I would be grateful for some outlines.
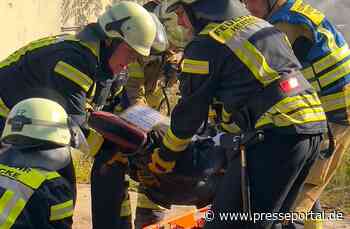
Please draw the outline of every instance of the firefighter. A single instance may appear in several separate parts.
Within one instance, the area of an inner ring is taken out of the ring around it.
[[[77,36],[62,35],[45,38],[32,42],[12,54],[0,63],[0,110],[2,126],[8,112],[15,104],[24,99],[34,97],[48,98],[58,102],[64,107],[67,112],[79,125],[83,126],[86,120],[85,101],[87,97],[93,96],[95,83],[103,81],[118,73],[130,62],[139,56],[148,56],[156,33],[156,27],[150,14],[141,6],[134,2],[124,1],[111,7],[99,17],[97,23],[88,24]],[[73,164],[71,163],[59,173],[70,180],[75,189],[75,178]],[[94,135],[89,135],[88,140],[92,142]]]
[[[333,155],[329,154],[319,158],[313,167],[307,179],[303,191],[299,196],[296,205],[296,210],[300,212],[317,211],[321,211],[319,200],[321,193],[334,175],[337,168],[339,166],[344,153],[348,151],[350,143],[350,133],[348,111],[349,107],[347,99],[350,86],[348,83],[350,79],[350,52],[348,45],[343,36],[327,18],[323,13],[302,1],[286,0],[261,0],[257,1],[245,0],[246,6],[253,14],[270,22],[286,34],[298,59],[302,64],[304,76],[308,80],[318,93],[329,121],[329,125],[334,136],[337,145],[334,151]],[[322,221],[306,221],[307,228],[321,228]]]
[[[139,104],[144,104],[158,110],[161,106],[161,102],[165,99],[164,96],[162,86],[171,87],[176,81],[176,75],[177,67],[181,58],[181,53],[177,53],[170,47],[165,29],[163,26],[159,29],[162,29],[163,38],[156,39],[152,47],[150,57],[140,59],[128,65],[128,79],[124,89],[129,102],[125,103],[130,105]],[[167,210],[161,206],[154,203],[145,195],[145,187],[141,184],[135,185],[135,182],[130,181],[131,185],[137,193],[137,198],[134,224],[135,228],[143,228],[143,227],[164,219]],[[158,7],[159,3],[154,1],[150,1],[143,6],[150,12],[155,12],[155,9]]]
[[[111,151],[112,145],[100,138],[103,143],[99,143],[100,148],[96,147],[93,154],[98,164],[93,167],[92,182],[94,190],[100,190],[95,192],[93,204],[93,222],[94,228],[113,228],[113,225],[118,225],[118,228],[132,228],[131,207],[130,198],[128,193],[129,183],[131,184],[130,190],[137,190],[137,205],[135,221],[135,228],[141,228],[145,225],[151,224],[156,221],[160,220],[164,217],[165,209],[149,200],[144,193],[144,187],[128,179],[124,181],[122,176],[115,175],[115,187],[112,189],[105,189],[106,185],[110,185],[110,177],[97,171],[106,166],[123,168],[123,174],[125,174],[128,164],[128,159],[124,157],[118,152]],[[170,50],[166,32],[162,24],[156,15],[151,13],[154,20],[157,26],[156,38],[152,45],[151,52],[151,56],[144,58],[138,58],[133,62],[129,64],[126,70],[112,85],[112,98],[108,101],[108,105],[104,106],[103,110],[117,114],[121,113],[130,106],[137,104],[143,104],[158,109],[163,98],[163,94],[160,85],[160,79],[164,77],[169,81],[167,86],[171,86],[176,80],[176,71],[181,55]],[[148,2],[144,6],[149,12],[153,12],[158,3],[154,2]],[[122,194],[123,201],[121,204],[114,199],[118,197],[118,194]],[[115,213],[117,207],[121,208],[119,218]],[[95,180],[100,177],[101,182],[95,185]],[[108,202],[102,201],[106,198],[110,198]],[[106,214],[106,209],[110,212],[112,214]],[[97,207],[101,202],[101,208]],[[103,178],[105,182],[102,182]]]
[[[288,212],[291,208],[310,168],[319,154],[319,147],[323,134],[327,131],[325,114],[316,92],[300,73],[301,66],[294,55],[285,35],[265,21],[251,15],[238,0],[224,0],[220,1],[204,0],[173,0],[167,2],[167,11],[175,11],[178,16],[178,24],[188,28],[194,35],[193,40],[186,46],[181,67],[180,82],[181,98],[173,110],[171,117],[171,125],[163,139],[161,147],[153,152],[148,168],[156,174],[170,173],[176,164],[176,160],[184,154],[193,135],[207,118],[209,106],[214,100],[223,104],[222,121],[226,124],[234,121],[243,133],[251,133],[262,129],[264,133],[264,140],[247,148],[247,161],[252,196],[251,200],[252,212]],[[242,198],[240,184],[240,167],[239,160],[232,160],[213,202],[213,210],[216,216],[220,212],[243,212],[241,204]],[[251,228],[270,228],[274,222],[264,218],[255,224],[250,221],[222,221],[217,217],[211,222],[207,222],[205,228],[240,228],[245,225]]]
[[[1,228],[24,229],[33,229],[37,228],[50,229],[67,229],[72,228],[72,219],[74,207],[73,202],[73,191],[68,181],[61,176],[57,171],[71,162],[70,154],[74,147],[78,147],[79,143],[77,139],[84,140],[82,133],[79,139],[71,136],[81,133],[78,127],[73,125],[63,107],[57,103],[51,100],[39,98],[30,98],[22,101],[14,106],[9,113],[7,119],[1,139],[7,145],[1,149],[0,162],[0,182],[1,196],[0,200],[1,210],[0,214],[1,218]]]

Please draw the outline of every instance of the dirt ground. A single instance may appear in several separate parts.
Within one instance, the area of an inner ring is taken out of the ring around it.
[[[86,184],[78,184],[78,191],[77,202],[74,214],[74,222],[73,229],[91,229],[91,212],[90,191],[90,185]]]
[[[73,229],[91,229],[91,213],[90,208],[91,210],[90,199],[90,185],[86,184],[79,184],[78,187],[78,191],[77,204],[75,209],[74,218],[74,222]],[[327,222],[325,227],[323,228],[328,229],[350,229],[350,217],[348,217],[343,221],[331,222]],[[131,195],[131,199],[132,203],[135,202],[135,196],[132,192]]]

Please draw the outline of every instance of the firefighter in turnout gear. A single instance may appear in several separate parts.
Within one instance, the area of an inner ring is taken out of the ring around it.
[[[124,88],[129,105],[131,106],[135,104],[144,104],[158,110],[164,97],[162,86],[163,86],[164,80],[168,82],[165,86],[169,87],[176,82],[176,67],[178,65],[181,55],[170,50],[164,50],[162,55],[153,55],[146,60],[139,60],[128,65],[128,79]],[[164,219],[165,209],[149,200],[144,193],[144,188],[140,183],[137,189],[137,203],[136,214],[134,223],[136,228],[141,228],[145,226]],[[171,68],[168,72],[163,72],[164,66]]]
[[[74,120],[84,128],[86,120],[86,99],[93,96],[96,83],[104,81],[118,73],[128,64],[141,56],[148,56],[156,33],[156,27],[151,16],[143,7],[136,3],[127,1],[112,5],[104,14],[99,17],[97,22],[89,24],[79,33],[75,36],[67,35],[62,35],[45,38],[32,42],[12,54],[0,63],[0,111],[2,127],[9,110],[17,103],[26,98],[38,97],[51,99],[60,103]],[[75,189],[75,177],[72,163],[63,169],[62,175],[68,179]],[[94,146],[95,132],[86,128],[85,133]],[[92,202],[96,203],[94,198],[97,191],[93,186],[92,191]],[[93,208],[104,208],[103,204],[97,203]],[[104,217],[95,216],[93,219],[97,220]],[[117,214],[118,210],[112,213]],[[98,158],[95,163],[99,163]]]
[[[70,163],[70,151],[77,150],[72,147],[79,147],[79,143],[77,139],[84,141],[84,137],[79,127],[73,125],[63,107],[57,103],[51,100],[39,98],[30,98],[22,101],[13,107],[8,116],[2,136],[1,141],[7,145],[1,149],[0,160],[0,186],[1,192],[0,205],[2,206],[0,214],[1,222],[0,221],[1,228],[24,229],[33,229],[37,228],[50,229],[67,229],[72,228],[72,219],[74,207],[73,200],[73,191],[68,181],[61,176],[57,171],[63,168]],[[76,138],[78,133],[80,138]]]
[[[350,51],[348,45],[343,36],[327,18],[323,13],[300,0],[265,0],[257,1],[245,0],[246,7],[255,15],[269,21],[286,34],[298,59],[302,63],[304,77],[308,80],[318,93],[329,122],[330,132],[335,140],[336,145],[333,154],[326,149],[331,145],[329,141],[325,141],[324,147],[326,154],[318,159],[312,169],[306,181],[305,187],[299,196],[296,205],[296,211],[300,212],[317,211],[321,211],[318,199],[326,186],[334,175],[337,168],[339,166],[344,153],[348,151],[350,145],[349,110],[348,98],[350,90]],[[304,228],[321,228],[322,221],[307,221]]]
[[[327,131],[325,114],[316,92],[299,71],[301,67],[290,46],[285,35],[267,22],[251,15],[238,0],[213,1],[209,0],[173,0],[167,2],[167,11],[175,11],[178,16],[178,24],[191,29],[194,36],[193,40],[186,46],[181,67],[180,84],[181,98],[172,112],[171,125],[163,139],[161,147],[153,152],[149,166],[150,170],[159,174],[172,172],[177,160],[184,153],[192,137],[207,118],[209,106],[214,100],[223,104],[222,120],[226,125],[234,121],[244,134],[264,130],[264,140],[247,148],[248,171],[252,196],[251,201],[251,212],[288,212],[293,204],[309,170],[318,156],[322,135]],[[242,212],[242,202],[239,160],[232,160],[224,178],[219,187],[212,209],[214,213],[223,212]],[[230,228],[246,226],[250,228],[269,228],[277,222],[262,220],[255,223],[248,221],[222,221],[215,219],[206,224],[205,228]],[[229,196],[226,190],[230,190]]]
[[[156,38],[152,46],[151,52],[151,56],[144,58],[140,58],[136,61],[128,65],[128,79],[124,88],[125,97],[128,101],[123,103],[131,106],[135,104],[145,104],[155,109],[159,109],[164,96],[161,83],[167,83],[163,86],[171,87],[176,81],[176,70],[181,58],[181,53],[176,53],[170,49],[165,29],[158,20],[159,24]],[[131,182],[131,189],[135,189],[137,192],[136,213],[134,223],[135,228],[142,228],[153,223],[164,219],[166,209],[152,202],[145,194],[145,187],[139,183],[135,188],[135,182]],[[154,12],[159,3],[151,1],[143,6],[150,12]],[[114,113],[122,111],[118,105]],[[128,197],[126,200],[130,205],[130,200]],[[126,201],[121,206],[126,206]],[[131,209],[129,208],[124,208],[122,209]]]

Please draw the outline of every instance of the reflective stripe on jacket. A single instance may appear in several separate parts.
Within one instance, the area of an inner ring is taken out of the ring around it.
[[[305,77],[318,92],[324,108],[327,113],[329,119],[333,121],[338,121],[347,120],[347,113],[345,108],[349,107],[349,87],[345,87],[350,81],[350,50],[344,38],[329,21],[324,14],[316,9],[300,0],[288,0],[285,4],[268,19],[270,23],[274,24],[283,23],[287,23],[291,25],[302,25],[309,29],[313,35],[313,44],[307,56],[301,62],[303,66],[303,74]]]
[[[0,190],[3,189],[0,199],[0,229],[6,229],[10,228],[16,224],[16,220],[26,206],[26,205],[36,190],[47,180],[52,180],[62,177],[56,172],[51,172],[30,168],[21,168],[11,167],[1,164],[0,165]],[[62,219],[73,215],[73,200],[68,200],[70,201],[51,206],[49,215],[51,221]]]

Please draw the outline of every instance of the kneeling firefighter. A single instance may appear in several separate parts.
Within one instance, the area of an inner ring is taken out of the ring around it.
[[[175,11],[178,16],[178,24],[191,29],[195,35],[194,39],[186,46],[182,63],[180,79],[181,98],[172,112],[171,125],[163,139],[161,147],[153,151],[149,168],[155,173],[168,173],[172,171],[178,159],[182,157],[192,137],[207,118],[209,106],[215,99],[223,104],[222,120],[227,123],[235,122],[244,134],[263,129],[264,140],[254,145],[247,147],[246,152],[251,191],[251,212],[289,212],[304,181],[319,152],[319,147],[323,133],[327,132],[326,117],[316,92],[304,78],[300,71],[301,67],[290,46],[285,35],[267,22],[251,15],[238,0],[213,1],[209,0],[170,0],[167,6],[167,11]],[[220,184],[212,209],[217,216],[219,212],[243,212],[240,183],[240,160],[233,160]],[[266,219],[254,223],[250,221],[222,221],[215,219],[206,223],[205,228],[240,228],[246,226],[250,228],[269,228],[277,223]]]
[[[37,98],[30,98],[22,101],[14,106],[8,115],[4,130],[1,139],[5,146],[1,149],[0,158],[0,186],[1,192],[0,205],[2,206],[0,214],[1,222],[1,228],[26,229],[42,228],[49,229],[68,229],[72,228],[72,219],[74,207],[73,201],[74,191],[71,187],[69,182],[57,172],[69,164],[71,159],[70,155],[71,151],[75,151],[79,148],[87,150],[88,148],[78,146],[83,145],[87,146],[86,140],[80,129],[68,116],[62,106],[55,102],[47,99]]]
[[[163,101],[167,99],[165,92],[165,87],[171,87],[176,81],[176,74],[180,60],[182,56],[180,52],[173,51],[173,47],[170,47],[166,30],[160,22],[162,19],[156,13],[159,8],[159,3],[154,1],[150,1],[143,6],[150,12],[155,12],[153,15],[158,25],[156,38],[152,46],[150,57],[144,58],[139,58],[134,62],[129,64],[127,70],[128,77],[125,85],[115,97],[120,103],[114,107],[113,113],[119,113],[129,106],[136,104],[145,104],[159,111]],[[141,183],[137,184],[131,180],[129,190],[133,190],[137,192],[136,210],[134,222],[135,228],[140,228],[163,219],[165,215],[166,209],[150,201],[145,194],[145,188]],[[122,205],[125,212],[121,212],[124,220],[131,220],[131,217],[124,217],[128,213],[132,213],[127,209],[130,209],[126,201],[130,202],[127,195],[126,200]],[[170,107],[167,100],[167,111],[170,115]]]
[[[254,15],[266,19],[286,34],[298,59],[302,63],[304,77],[308,80],[318,93],[327,116],[330,130],[329,141],[325,141],[324,152],[318,159],[307,178],[305,186],[296,203],[295,210],[299,212],[308,212],[311,210],[315,212],[323,211],[320,207],[319,198],[322,192],[330,181],[339,165],[343,156],[348,150],[350,146],[349,109],[348,96],[350,88],[350,51],[348,45],[343,36],[327,18],[323,13],[302,1],[288,0],[263,0],[261,1],[243,0],[247,7]],[[323,226],[320,220],[310,220],[305,222],[305,228],[315,228],[319,229]],[[334,147],[334,140],[336,144]]]

